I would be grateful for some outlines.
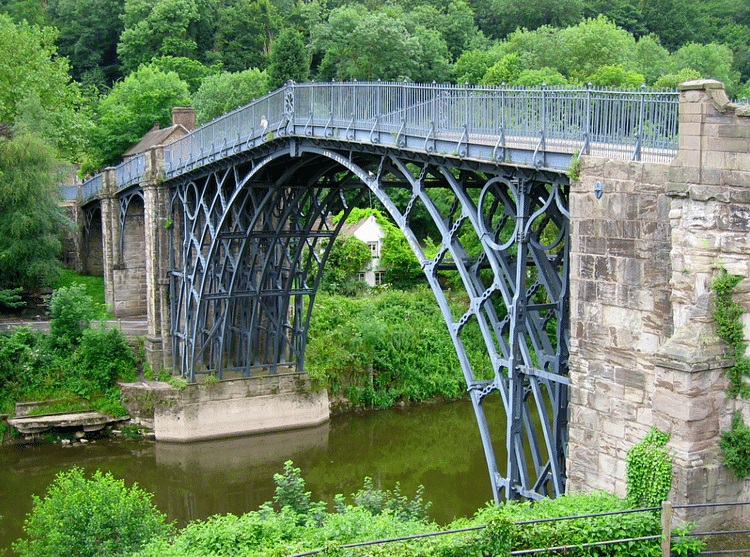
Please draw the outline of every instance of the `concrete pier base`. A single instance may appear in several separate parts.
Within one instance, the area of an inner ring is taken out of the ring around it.
[[[158,382],[144,382],[122,386],[128,408],[135,421],[147,427],[152,427],[157,441],[176,442],[188,442],[310,427],[325,423],[329,418],[329,404],[327,390],[312,391],[307,374],[291,373],[218,381],[210,380],[177,388]]]

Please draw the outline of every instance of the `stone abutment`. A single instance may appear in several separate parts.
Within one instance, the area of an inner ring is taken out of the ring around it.
[[[627,450],[642,440],[653,425],[671,436],[668,446],[674,456],[672,500],[674,504],[713,503],[748,500],[750,485],[722,464],[718,441],[721,430],[728,430],[734,410],[743,410],[748,420],[748,403],[727,396],[725,371],[732,363],[726,347],[716,334],[711,283],[721,270],[750,277],[750,107],[730,104],[720,82],[700,81],[681,85],[679,151],[671,164],[649,164],[582,157],[579,180],[571,186],[571,382],[567,492],[601,489],[625,495]],[[720,507],[712,510],[678,511],[678,517],[711,526],[732,518],[748,518],[748,509]],[[746,310],[750,310],[749,280],[742,281],[734,297]],[[601,198],[594,193],[598,182],[601,186]]]

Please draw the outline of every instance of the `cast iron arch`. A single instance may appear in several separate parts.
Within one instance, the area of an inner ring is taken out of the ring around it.
[[[389,149],[358,153],[321,143],[299,144],[293,141],[256,159],[239,160],[174,183],[175,244],[183,244],[173,262],[173,336],[176,365],[191,382],[208,373],[223,377],[229,374],[275,373],[283,369],[303,371],[307,328],[320,279],[332,242],[344,221],[332,227],[327,217],[343,210],[345,216],[366,192],[375,195],[404,233],[420,263],[448,326],[475,410],[496,501],[506,498],[556,496],[564,492],[567,425],[568,344],[567,335],[568,248],[567,177],[535,169],[480,163],[432,154],[415,156]],[[482,403],[493,393],[498,393],[508,416],[505,438],[508,452],[505,474],[499,472]],[[412,220],[427,213],[442,240],[435,257],[426,256],[411,226]],[[459,315],[450,306],[437,275],[452,270],[466,290],[468,305]],[[468,330],[483,337],[488,354],[482,362],[471,362],[462,337]],[[536,415],[542,426],[533,425]]]

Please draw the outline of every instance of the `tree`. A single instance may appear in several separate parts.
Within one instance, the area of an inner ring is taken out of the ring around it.
[[[399,288],[409,288],[422,281],[424,277],[421,267],[412,249],[403,233],[397,228],[392,226],[388,229],[387,234],[383,241],[381,251],[381,264],[386,268],[385,275],[385,281]]]
[[[267,75],[265,71],[260,71],[255,67],[245,71],[235,73],[225,72],[205,78],[197,92],[193,96],[193,105],[196,110],[196,122],[201,125],[235,108],[249,103],[253,100],[262,96],[267,93],[269,88]]]
[[[196,92],[206,77],[219,73],[220,69],[218,66],[207,66],[200,62],[189,58],[168,56],[162,56],[154,58],[150,64],[153,68],[165,73],[174,72],[184,81],[188,84],[188,87],[191,94]]]
[[[270,89],[276,89],[281,87],[289,80],[300,82],[308,80],[309,76],[310,60],[301,35],[295,30],[291,28],[286,28],[279,35],[272,47],[269,59],[268,76]]]
[[[476,19],[481,30],[489,37],[499,39],[503,38],[518,29],[534,30],[547,25],[560,28],[575,24],[582,18],[583,8],[583,0],[561,0],[553,3],[546,0],[474,0],[472,4],[476,14]]]
[[[213,33],[208,22],[215,14],[216,9],[211,0],[125,0],[124,11],[122,19],[124,26],[117,49],[125,72],[131,72],[158,55],[184,57],[201,60],[213,45]]]
[[[596,86],[605,87],[629,88],[631,89],[636,88],[645,83],[645,77],[633,70],[626,71],[621,65],[602,65],[595,72],[588,77],[588,81]]]
[[[60,54],[70,59],[73,78],[86,86],[92,85],[98,88],[109,87],[117,78],[121,77],[120,64],[117,54],[117,45],[123,26],[121,17],[124,7],[124,0],[52,0],[48,5],[48,12],[54,24],[59,30],[58,46]]]
[[[685,69],[691,69],[696,71],[704,78],[715,79],[724,83],[729,95],[733,95],[739,81],[740,76],[738,72],[732,70],[733,56],[732,52],[727,46],[715,44],[702,44],[690,43],[681,47],[669,58],[670,72],[675,74]]]
[[[23,287],[29,289],[35,289],[43,285],[49,285],[57,279],[60,271],[60,263],[57,258],[61,247],[59,235],[70,223],[58,204],[59,192],[58,184],[61,165],[54,148],[38,134],[21,124],[14,131],[11,137],[0,138],[0,288]]]
[[[76,467],[59,473],[44,497],[33,496],[34,506],[25,523],[24,530],[28,538],[20,540],[14,544],[14,550],[24,557],[53,557],[117,555],[129,555],[139,550],[151,539],[169,534],[172,528],[151,502],[152,496],[135,485],[128,489],[122,480],[117,480],[108,472],[96,471],[90,480],[85,477],[82,468]]]
[[[488,85],[499,85],[503,83],[511,84],[517,81],[523,68],[518,53],[512,53],[505,56],[487,70],[482,79],[482,83]]]
[[[80,111],[83,102],[78,85],[72,82],[68,73],[69,68],[67,59],[58,56],[55,45],[56,33],[53,28],[40,28],[23,23],[15,25],[7,15],[0,15],[0,123],[13,127],[19,115],[33,110],[37,128],[41,128],[62,156],[74,160],[80,151],[87,125],[85,114]]]
[[[657,35],[650,34],[642,37],[637,41],[635,49],[635,69],[644,75],[646,84],[653,84],[659,77],[667,71],[667,63],[669,56],[669,52],[661,45]]]
[[[489,51],[484,49],[474,49],[464,51],[459,57],[453,67],[453,71],[456,83],[462,84],[467,82],[475,85],[481,83],[486,73],[501,58],[495,49]]]
[[[370,262],[372,258],[370,247],[364,242],[353,236],[348,236],[341,239],[336,239],[332,247],[321,278],[321,283],[325,290],[336,291],[346,282],[357,277],[359,272],[363,270]]]
[[[142,66],[139,70],[131,74],[121,82],[116,83],[110,94],[101,101],[99,109],[100,117],[92,139],[92,146],[96,153],[96,165],[116,164],[127,149],[139,141],[155,122],[171,123],[171,109],[176,106],[183,106],[189,104],[190,100],[187,84],[174,72],[162,72],[150,66]]]
[[[273,37],[281,26],[281,19],[275,6],[267,0],[260,0],[249,2],[238,0],[234,0],[221,10],[215,38],[215,49],[225,69],[232,72],[239,72],[253,67],[263,69],[267,67]]]

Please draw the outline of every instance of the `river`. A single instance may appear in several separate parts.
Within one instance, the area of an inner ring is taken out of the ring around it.
[[[77,465],[89,472],[101,469],[153,493],[155,505],[180,526],[216,514],[238,514],[257,509],[263,502],[272,500],[274,493],[273,475],[282,471],[285,460],[291,460],[300,469],[314,500],[323,500],[331,504],[337,493],[349,495],[360,489],[366,476],[373,478],[374,487],[393,490],[399,481],[402,493],[412,497],[419,485],[424,485],[424,501],[431,501],[430,515],[437,523],[446,524],[456,517],[470,516],[492,498],[489,478],[471,403],[466,400],[379,411],[341,415],[316,428],[264,435],[186,444],[162,443],[144,440],[100,440],[88,444],[65,447],[55,444],[3,447],[0,452],[0,554],[22,535],[23,518],[32,509],[32,494],[43,495],[57,472]],[[491,427],[504,432],[505,418],[499,400],[485,405]],[[498,463],[505,462],[505,447],[496,447]]]

